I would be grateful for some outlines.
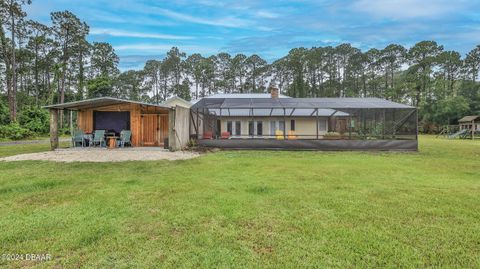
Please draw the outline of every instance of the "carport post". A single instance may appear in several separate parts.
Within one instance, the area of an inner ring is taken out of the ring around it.
[[[58,135],[58,110],[56,109],[51,109],[49,110],[50,114],[50,138],[51,150],[53,150],[57,149],[59,144]]]

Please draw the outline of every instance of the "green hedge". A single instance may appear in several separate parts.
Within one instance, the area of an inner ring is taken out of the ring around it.
[[[28,129],[23,127],[18,123],[12,123],[10,124],[4,125],[0,125],[0,138],[5,138],[15,140],[19,140],[27,138],[32,136],[33,132]]]
[[[49,114],[47,110],[36,107],[30,107],[22,110],[18,117],[18,121],[22,127],[27,129],[34,133],[39,134],[45,134],[49,132]]]

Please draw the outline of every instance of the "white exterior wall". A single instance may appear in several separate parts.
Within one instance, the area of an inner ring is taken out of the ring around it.
[[[285,121],[286,136],[291,129],[291,120],[295,120],[295,135],[299,136],[298,139],[305,138],[316,138],[317,131],[316,130],[317,125],[316,118],[298,117],[286,117],[285,119],[282,117],[255,117],[253,120],[256,121],[262,121],[263,125],[263,136],[266,138],[274,138],[275,133],[271,134],[271,121]],[[233,130],[234,130],[236,121],[241,121],[241,138],[248,138],[248,125],[249,121],[252,121],[252,117],[230,117],[226,116],[221,118],[221,132],[227,132],[227,122],[232,121]],[[321,136],[328,132],[328,117],[319,117],[319,120],[325,122],[326,131],[319,131],[319,136]],[[255,132],[255,138],[260,138]],[[233,138],[236,135],[231,134]]]

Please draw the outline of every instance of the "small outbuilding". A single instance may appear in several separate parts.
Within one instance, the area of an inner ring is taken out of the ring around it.
[[[480,116],[466,116],[458,120],[460,130],[462,130],[466,129],[475,131],[480,130]]]
[[[459,124],[459,129],[460,131],[469,132],[471,133],[471,138],[474,139],[476,133],[480,132],[480,116],[466,116],[458,120]]]
[[[123,130],[130,130],[132,146],[137,147],[157,146],[162,147],[167,143],[170,150],[179,150],[183,148],[187,145],[189,137],[189,109],[182,106],[171,106],[152,104],[109,97],[96,98],[60,104],[45,106],[50,112],[50,127],[51,145],[52,149],[58,148],[58,115],[65,110],[71,111],[76,114],[76,124],[75,129],[79,129],[86,133],[91,133],[95,130],[104,130],[108,132],[118,134]]]

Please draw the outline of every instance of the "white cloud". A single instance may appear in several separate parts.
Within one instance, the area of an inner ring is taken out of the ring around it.
[[[189,53],[192,52],[206,54],[211,54],[219,52],[217,48],[201,46],[193,45],[189,45],[167,44],[155,44],[141,43],[139,44],[133,44],[115,45],[114,48],[115,50],[120,52],[125,51],[133,51],[138,54],[145,53],[158,53],[165,52],[169,50],[173,47],[178,47],[182,51]]]
[[[203,18],[198,16],[190,15],[185,13],[174,11],[167,9],[153,6],[149,6],[140,4],[135,4],[134,6],[130,6],[129,9],[132,12],[136,12],[146,14],[155,15],[159,15],[163,16],[179,21],[215,26],[234,28],[244,28],[252,25],[255,22],[231,16],[215,17],[212,15],[207,18]]]
[[[268,11],[257,11],[256,14],[256,16],[263,18],[270,19],[272,19],[280,17],[280,15],[279,14]]]
[[[151,11],[157,12],[165,16],[175,19],[183,21],[201,24],[216,26],[230,27],[234,28],[241,27],[245,27],[251,24],[251,22],[243,19],[239,19],[234,17],[224,17],[216,19],[208,19],[189,15],[161,8],[155,8]]]
[[[431,18],[448,14],[452,12],[456,9],[463,8],[465,2],[461,0],[455,1],[455,5],[449,0],[356,0],[351,7],[353,12],[358,11],[370,14],[377,17],[385,18],[402,19],[425,18]]]
[[[140,38],[163,39],[172,39],[183,40],[192,39],[195,37],[187,36],[172,35],[164,34],[148,33],[138,32],[119,30],[115,29],[103,28],[95,28],[91,29],[90,34],[95,35],[106,35],[120,37],[133,37]]]

